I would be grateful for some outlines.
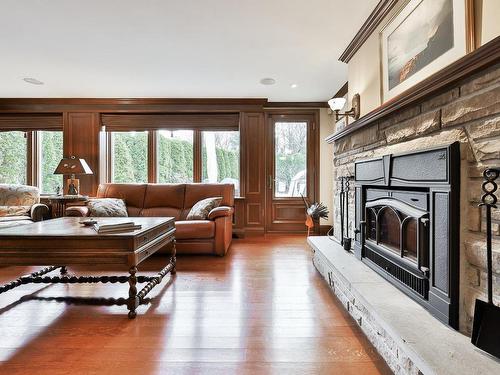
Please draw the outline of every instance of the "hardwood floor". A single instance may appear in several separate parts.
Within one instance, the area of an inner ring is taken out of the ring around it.
[[[128,320],[126,306],[85,306],[57,301],[53,297],[69,296],[88,297],[126,297],[128,288],[125,284],[103,285],[25,285],[0,295],[0,374],[138,374],[142,375],[161,374],[390,374],[390,370],[340,304],[332,295],[312,264],[310,252],[303,236],[269,236],[265,238],[235,240],[228,255],[223,258],[204,256],[178,258],[178,273],[173,280],[153,289],[151,304],[138,307],[138,319]],[[0,268],[0,284],[32,271],[28,267]],[[165,260],[154,257],[138,269],[144,274],[153,274]],[[69,273],[93,274],[106,273],[96,269],[90,271],[72,267]]]

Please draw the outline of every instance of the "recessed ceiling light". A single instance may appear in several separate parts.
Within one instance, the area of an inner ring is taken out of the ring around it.
[[[23,78],[23,82],[24,81],[31,84],[38,85],[42,85],[45,83],[41,81],[34,78],[26,77],[27,78]]]
[[[289,86],[293,89],[298,87],[298,84],[294,83]]]
[[[276,80],[272,78],[264,78],[260,80],[260,83],[263,85],[274,85],[276,82]]]

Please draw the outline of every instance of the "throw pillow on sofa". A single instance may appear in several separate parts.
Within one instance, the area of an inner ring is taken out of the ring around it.
[[[89,212],[90,216],[95,217],[127,217],[128,215],[125,203],[122,199],[110,198],[95,198],[93,199],[89,199],[87,203],[87,207],[89,208]]]
[[[210,197],[212,198],[207,198],[199,201],[192,207],[185,220],[206,220],[211,210],[219,206],[222,201],[222,197]]]

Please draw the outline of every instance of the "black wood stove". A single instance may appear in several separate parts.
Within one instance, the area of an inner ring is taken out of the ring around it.
[[[459,144],[457,142],[444,147],[404,154],[386,155],[380,158],[355,162],[355,222],[356,230],[354,248],[356,256],[394,285],[425,307],[440,320],[458,330],[459,264],[459,181],[460,165]]]

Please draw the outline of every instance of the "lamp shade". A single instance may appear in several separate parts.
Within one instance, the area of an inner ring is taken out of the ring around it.
[[[328,99],[328,104],[333,111],[340,110],[343,108],[346,102],[346,99],[342,97],[338,97],[340,98],[333,98],[329,100]]]
[[[79,159],[73,156],[69,158],[63,158],[58,165],[53,174],[61,174],[82,175],[89,175],[93,174],[93,173],[86,161],[83,159]]]

